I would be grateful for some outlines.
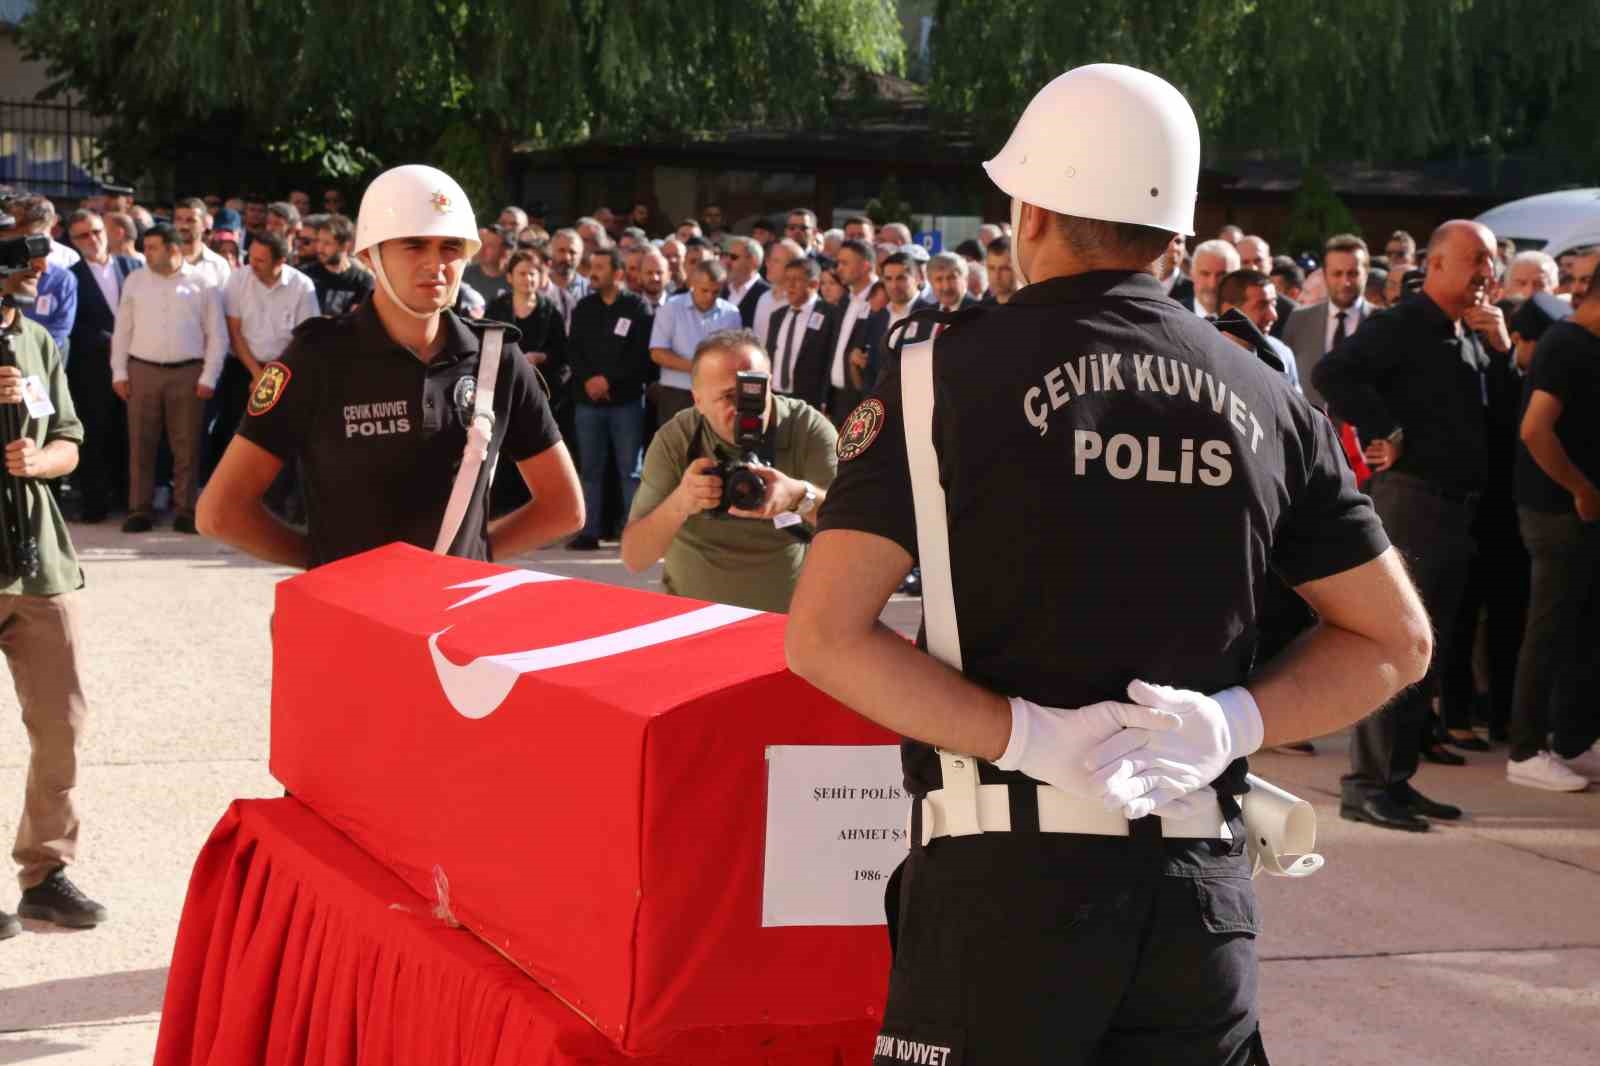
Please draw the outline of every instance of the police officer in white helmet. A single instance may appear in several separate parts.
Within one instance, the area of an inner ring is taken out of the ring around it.
[[[1265,1062],[1256,1005],[1256,911],[1241,808],[1250,808],[1244,758],[1260,747],[1328,733],[1363,716],[1423,673],[1430,653],[1430,624],[1367,499],[1356,490],[1331,426],[1271,368],[1166,297],[1154,271],[1174,234],[1192,235],[1200,150],[1197,122],[1181,93],[1157,76],[1128,67],[1096,64],[1066,72],[1038,93],[987,172],[1012,199],[1013,253],[1020,289],[1006,306],[916,312],[902,328],[900,364],[840,427],[839,470],[791,608],[787,645],[791,668],[862,714],[900,733],[911,811],[911,853],[892,879],[886,900],[895,957],[876,1066],[936,1061],[945,1066],[1144,1063],[1236,1065]],[[1258,662],[1256,601],[1271,568],[1315,608],[1321,623],[1280,656]],[[915,563],[925,582],[921,648],[903,642],[877,622],[885,601]]]
[[[431,166],[407,165],[385,171],[369,185],[360,207],[354,248],[378,279],[373,298],[348,315],[310,319],[299,327],[288,349],[256,377],[242,424],[200,501],[197,518],[201,531],[268,561],[307,568],[396,541],[470,558],[502,559],[557,540],[582,526],[583,503],[574,466],[560,436],[536,370],[517,348],[517,330],[507,324],[461,318],[453,312],[463,270],[479,247],[476,221],[466,195],[452,178]],[[307,531],[281,523],[260,500],[286,462],[298,464],[306,500]],[[486,497],[493,469],[501,457],[514,462],[534,501],[491,522]]]

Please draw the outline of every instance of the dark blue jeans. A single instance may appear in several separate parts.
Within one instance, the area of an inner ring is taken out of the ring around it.
[[[639,399],[621,404],[601,406],[580,402],[576,405],[575,420],[580,460],[580,471],[586,515],[582,536],[598,538],[602,532],[602,510],[604,502],[604,481],[607,462],[613,463],[621,481],[623,510],[625,517],[630,508],[639,483],[644,417],[643,400]]]

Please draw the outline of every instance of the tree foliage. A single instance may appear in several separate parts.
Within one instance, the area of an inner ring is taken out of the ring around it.
[[[991,148],[998,144],[1035,91],[1058,74],[1082,63],[1108,61],[1140,66],[1164,75],[1187,94],[1201,123],[1208,153],[1258,150],[1304,160],[1417,158],[1445,152],[1474,153],[1535,152],[1552,166],[1594,177],[1600,153],[1583,101],[1600,65],[1600,0],[1531,5],[1515,0],[1346,0],[1334,4],[1269,0],[941,0],[936,14],[930,99],[940,115],[972,122]]]
[[[1282,231],[1275,239],[1275,245],[1296,254],[1305,250],[1319,256],[1323,241],[1333,234],[1352,233],[1359,236],[1364,235],[1354,216],[1336,193],[1326,175],[1319,169],[1313,167],[1306,172],[1303,182],[1291,201],[1288,219]]]
[[[479,174],[458,174],[469,188],[502,181],[513,145],[552,147],[592,139],[623,143],[644,136],[696,135],[737,121],[816,121],[826,114],[846,71],[898,72],[904,56],[893,0],[705,0],[689,8],[668,0],[387,0],[381,5],[300,0],[152,0],[142,5],[118,5],[99,0],[49,0],[22,24],[23,47],[49,64],[55,90],[72,92],[112,123],[102,140],[111,163],[123,174],[147,172],[172,158],[208,149],[224,172],[288,165],[322,177],[355,176],[381,165],[449,156],[458,166],[479,162]]]

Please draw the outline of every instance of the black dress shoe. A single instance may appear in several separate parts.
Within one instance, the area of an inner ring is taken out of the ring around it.
[[[1448,734],[1446,740],[1449,745],[1464,751],[1481,752],[1487,752],[1491,750],[1491,745],[1482,738],[1474,734],[1463,736]]]
[[[1408,781],[1390,787],[1389,794],[1392,799],[1414,814],[1442,820],[1456,820],[1462,817],[1463,812],[1461,808],[1432,800],[1421,794]]]
[[[1347,820],[1362,822],[1383,828],[1414,832],[1425,832],[1431,828],[1430,824],[1387,795],[1380,794],[1373,796],[1365,797],[1355,802],[1341,801],[1340,816]]]
[[[106,920],[106,907],[90,899],[65,876],[64,867],[56,867],[40,884],[24,891],[18,909],[20,917],[46,921],[72,928],[90,928]]]
[[[4,911],[0,911],[0,940],[8,939],[17,935],[22,931],[22,926],[18,918]]]
[[[1457,766],[1465,765],[1467,760],[1462,756],[1448,749],[1437,743],[1430,743],[1422,748],[1420,752],[1421,758],[1428,762],[1440,765]]]
[[[191,515],[180,513],[174,518],[172,528],[174,532],[184,534],[198,534],[195,518]]]
[[[575,537],[566,545],[566,549],[572,551],[595,551],[600,549],[600,544],[598,538],[580,535]]]
[[[141,513],[133,513],[126,518],[121,528],[123,533],[142,533],[151,531],[154,527],[153,519],[148,515]]]

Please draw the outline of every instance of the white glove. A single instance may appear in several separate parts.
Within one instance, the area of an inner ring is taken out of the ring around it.
[[[1237,686],[1212,695],[1134,681],[1128,688],[1128,696],[1137,704],[1177,714],[1181,722],[1178,728],[1150,731],[1135,727],[1146,734],[1144,743],[1130,750],[1125,742],[1104,744],[1089,759],[1101,765],[1096,777],[1109,806],[1119,806],[1130,821],[1154,813],[1177,818],[1195,812],[1195,803],[1182,800],[1213,782],[1233,760],[1259,750],[1264,738],[1264,725],[1257,705],[1247,689]]]
[[[1050,708],[1012,697],[1012,727],[1007,749],[993,765],[1003,770],[1016,771],[1077,796],[1105,801],[1108,807],[1120,806],[1123,801],[1112,803],[1097,779],[1100,771],[1109,770],[1146,745],[1150,738],[1178,728],[1182,719],[1178,713],[1150,706],[1106,701],[1074,709]]]

